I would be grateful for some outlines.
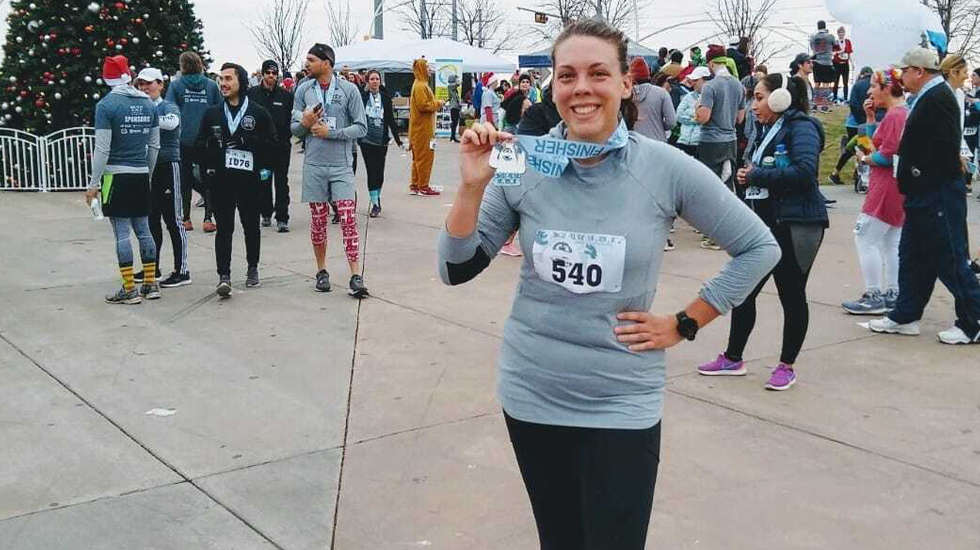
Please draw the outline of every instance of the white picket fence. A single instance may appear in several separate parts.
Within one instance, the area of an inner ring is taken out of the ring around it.
[[[69,190],[82,190],[86,188],[91,172],[91,161],[95,144],[95,129],[88,127],[75,127],[58,131],[43,137],[11,128],[0,128],[0,190],[42,191]]]

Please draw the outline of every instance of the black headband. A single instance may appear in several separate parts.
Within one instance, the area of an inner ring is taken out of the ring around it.
[[[313,55],[322,60],[329,60],[332,66],[335,64],[335,55],[333,49],[326,45],[325,44],[317,43],[310,49],[308,53]]]

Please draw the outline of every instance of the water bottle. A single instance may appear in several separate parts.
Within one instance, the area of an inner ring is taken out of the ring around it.
[[[865,192],[869,189],[870,171],[870,166],[865,163],[858,163],[858,174],[860,183],[860,187],[859,192]]]
[[[99,198],[95,198],[90,202],[89,206],[94,220],[98,221],[105,219],[102,211],[101,203]]]
[[[780,144],[776,146],[775,157],[775,166],[782,168],[789,167],[791,163],[785,144]]]

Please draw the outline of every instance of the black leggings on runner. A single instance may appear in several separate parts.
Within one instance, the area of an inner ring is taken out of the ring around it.
[[[772,272],[763,278],[743,304],[733,309],[728,348],[724,355],[731,361],[741,360],[748,341],[756,323],[756,300],[771,275],[774,279],[784,316],[782,349],[780,361],[788,365],[795,363],[801,350],[808,330],[809,312],[806,294],[806,286],[811,269],[824,236],[824,227],[813,224],[782,224],[774,227],[772,231],[782,251],[782,258]]]
[[[849,63],[835,63],[834,66],[836,77],[834,83],[834,97],[836,100],[840,81],[843,81],[844,93],[844,98],[846,101],[849,97],[849,73],[850,67]]]
[[[537,424],[514,419],[504,412],[505,419],[518,464],[527,490],[538,529],[541,550],[643,550],[646,541],[659,462],[661,423],[641,430],[584,428]]]
[[[854,155],[854,151],[846,147],[847,143],[856,136],[858,132],[858,128],[846,127],[846,140],[842,140],[841,154],[836,167],[836,172],[839,174],[846,164]]]
[[[384,182],[385,165],[388,146],[380,146],[361,143],[360,146],[367,174],[367,183],[369,191],[380,191]]]

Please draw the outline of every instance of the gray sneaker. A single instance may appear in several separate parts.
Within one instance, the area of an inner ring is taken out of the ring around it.
[[[349,284],[349,289],[348,294],[355,298],[363,298],[369,295],[368,289],[364,284],[362,276],[357,274],[351,276]]]
[[[871,291],[864,294],[859,300],[846,302],[842,303],[842,308],[847,312],[854,315],[880,315],[886,312],[886,305],[885,300],[880,291]]]
[[[246,288],[255,288],[260,286],[260,283],[258,269],[257,267],[249,267],[247,271],[246,282],[245,284]]]
[[[277,231],[280,233],[286,233],[290,232],[288,222],[280,221],[278,222],[277,223]]]
[[[127,291],[123,288],[120,288],[116,293],[106,295],[105,298],[106,303],[111,304],[133,305],[141,303],[142,299],[138,290],[134,287],[132,291]]]
[[[160,287],[156,282],[151,284],[145,284],[141,285],[140,290],[140,294],[143,299],[153,300],[161,298]]]
[[[331,292],[331,287],[329,273],[325,270],[320,270],[316,275],[315,290],[319,292]]]
[[[217,294],[223,299],[231,297],[232,292],[232,288],[230,282],[230,276],[226,275],[221,275],[219,283],[216,289]]]
[[[890,311],[895,309],[897,304],[898,294],[898,289],[892,289],[888,291],[883,295],[886,305],[886,309]]]

